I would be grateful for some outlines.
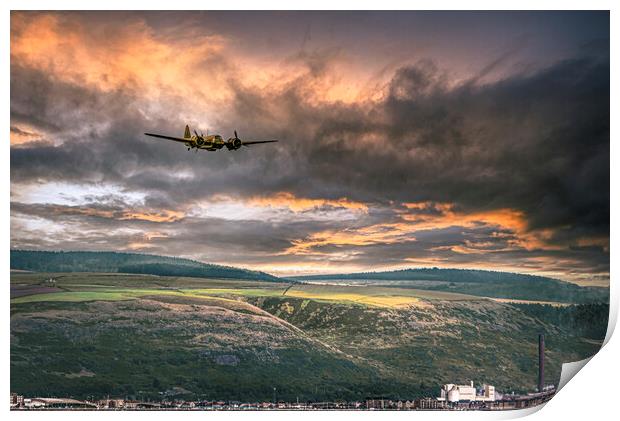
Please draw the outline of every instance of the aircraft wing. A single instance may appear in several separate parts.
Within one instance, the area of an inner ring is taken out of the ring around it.
[[[246,146],[256,144],[269,143],[278,142],[278,140],[267,140],[265,141],[252,141],[242,142],[242,145]]]
[[[145,135],[153,137],[159,138],[176,141],[179,142],[187,143],[191,143],[191,139],[175,137],[168,136],[156,134],[148,133],[144,133]]]

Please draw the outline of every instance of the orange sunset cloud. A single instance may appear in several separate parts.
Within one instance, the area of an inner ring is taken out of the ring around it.
[[[531,232],[527,230],[527,221],[523,212],[509,209],[503,209],[470,213],[455,211],[453,204],[443,203],[420,202],[418,203],[404,203],[405,208],[416,211],[425,210],[433,210],[437,213],[401,213],[402,222],[394,223],[383,223],[355,229],[347,229],[339,231],[326,231],[315,233],[308,237],[294,241],[294,245],[288,249],[285,253],[298,254],[312,254],[319,253],[312,249],[322,246],[330,245],[343,246],[362,246],[374,244],[391,244],[403,241],[415,241],[416,232],[427,230],[437,230],[452,227],[460,227],[469,228],[482,225],[492,227],[514,234],[507,242],[510,249],[523,248],[528,250],[541,249],[561,249],[544,242],[551,237],[551,232],[547,230],[542,230]],[[488,242],[475,242],[468,240],[462,244],[450,246],[442,246],[441,249],[448,249],[456,253],[469,254],[479,254],[487,252],[492,243]],[[495,233],[497,237],[504,234]]]

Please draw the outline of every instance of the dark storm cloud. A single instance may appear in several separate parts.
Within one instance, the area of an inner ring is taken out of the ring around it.
[[[179,120],[173,114],[168,121],[152,120],[141,112],[132,91],[99,92],[56,80],[41,72],[12,66],[11,108],[15,111],[17,121],[49,130],[47,136],[57,144],[40,145],[30,148],[11,148],[11,177],[13,182],[28,182],[36,180],[84,183],[100,182],[117,183],[130,190],[146,191],[161,198],[168,197],[170,201],[179,204],[222,191],[235,191],[240,184],[241,193],[253,193],[261,189],[256,184],[263,180],[272,184],[272,188],[279,189],[280,180],[286,180],[292,171],[293,164],[277,163],[275,157],[267,157],[264,149],[246,153],[244,157],[225,154],[205,159],[205,155],[183,154],[183,149],[164,141],[154,140],[143,135],[146,130],[174,133],[179,131]],[[194,175],[192,180],[177,180],[174,175],[183,170],[190,170]]]
[[[302,194],[341,195],[360,201],[425,201],[454,202],[466,209],[514,208],[525,211],[531,228],[554,228],[570,226],[570,230],[583,230],[604,235],[608,234],[609,212],[609,61],[599,57],[580,57],[564,61],[531,75],[518,75],[489,85],[447,88],[436,68],[428,63],[400,69],[391,81],[388,97],[377,106],[339,105],[318,109],[304,104],[301,93],[293,88],[274,100],[285,103],[289,109],[287,127],[298,127],[295,156],[306,157],[296,168],[304,169],[300,176],[310,176],[313,182],[305,185]],[[251,99],[242,91],[236,100],[246,106]],[[260,96],[254,99],[254,108],[270,99]],[[317,124],[313,133],[304,133],[309,121]],[[260,120],[250,120],[251,124],[260,127]]]
[[[277,154],[265,155],[265,148],[243,151],[246,161],[240,166],[236,155],[221,154],[217,160],[183,156],[177,148],[145,138],[140,132],[154,123],[138,111],[131,95],[116,92],[105,94],[47,80],[44,75],[17,69],[13,71],[12,110],[17,109],[19,115],[37,115],[32,121],[20,116],[17,120],[49,128],[62,124],[62,145],[12,149],[12,178],[16,183],[37,179],[79,182],[107,181],[169,197],[172,202],[181,203],[221,191],[244,195],[289,190],[302,197],[346,197],[361,201],[453,201],[470,209],[510,207],[526,211],[533,227],[584,226],[604,232],[609,222],[609,67],[606,61],[583,58],[563,62],[530,76],[517,76],[488,86],[447,89],[436,69],[427,63],[400,69],[391,81],[388,97],[378,106],[336,104],[316,107],[305,104],[295,86],[271,99],[256,92],[238,91],[235,103],[237,110],[269,108],[261,104],[284,104],[290,111],[277,132],[288,133]],[[268,133],[262,126],[262,112],[245,114],[244,126],[254,127],[254,133]],[[183,168],[190,168],[196,176],[191,181],[175,179],[169,175]],[[174,127],[176,122],[157,123],[158,127]],[[99,122],[111,122],[111,127],[97,129]]]
[[[80,227],[69,239],[56,238],[54,244],[77,249],[80,243],[123,249],[136,235],[120,232],[112,234],[105,229],[166,230],[167,235],[149,241],[156,251],[167,254],[194,254],[187,249],[210,249],[209,255],[234,263],[244,253],[257,260],[271,253],[273,261],[294,260],[295,256],[277,256],[297,241],[327,230],[351,229],[401,221],[396,212],[404,201],[449,203],[462,213],[511,208],[524,214],[528,230],[549,230],[548,244],[564,247],[561,251],[534,250],[539,257],[571,260],[575,264],[608,271],[608,250],[581,246],[578,240],[609,237],[609,47],[607,39],[594,41],[575,55],[548,66],[485,83],[484,77],[512,55],[517,46],[479,64],[482,71],[455,86],[448,73],[431,59],[400,67],[393,73],[379,101],[317,102],[309,99],[314,91],[329,83],[334,63],[343,58],[339,48],[307,48],[288,59],[303,64],[307,70],[283,87],[260,89],[235,76],[240,68],[217,53],[195,68],[226,74],[226,87],[234,94],[229,106],[217,118],[223,136],[237,128],[241,136],[282,139],[279,144],[216,154],[185,152],[182,146],[145,137],[142,132],[180,133],[184,122],[180,105],[192,100],[164,92],[155,100],[168,111],[151,114],[139,86],[131,83],[109,90],[64,80],[46,71],[11,62],[11,130],[18,134],[29,126],[41,133],[41,141],[11,146],[11,188],[59,181],[87,186],[106,184],[117,186],[121,192],[143,194],[143,211],[180,210],[219,194],[242,200],[287,191],[299,198],[346,199],[377,205],[358,221],[304,221],[302,212],[285,223],[251,220],[237,221],[185,216],[180,221],[159,223],[117,218],[135,204],[121,197],[87,196],[87,208],[97,212],[88,214],[75,207],[12,203],[12,212],[21,218],[32,217]],[[532,250],[505,250],[513,232],[504,232],[504,237],[493,236],[499,228],[477,227],[417,231],[414,240],[380,244],[315,246],[313,252],[350,251],[349,261],[371,266],[398,263],[412,256],[465,264],[481,257],[452,251],[453,245],[483,250],[489,262],[529,258]],[[26,227],[17,222],[13,243],[25,247],[33,238]],[[440,214],[441,210],[431,207],[407,211],[411,214]]]
[[[62,145],[12,150],[12,180],[42,179],[75,181],[102,180],[125,183],[128,187],[162,192],[185,199],[206,193],[230,191],[248,194],[295,189],[300,196],[347,196],[355,200],[452,201],[474,208],[505,206],[528,210],[534,226],[564,225],[585,217],[588,226],[608,224],[609,172],[609,146],[609,63],[584,58],[564,62],[531,76],[518,76],[489,86],[446,89],[433,66],[426,64],[400,69],[391,81],[388,97],[378,107],[340,104],[315,107],[305,104],[295,86],[271,99],[256,92],[238,91],[234,102],[244,126],[253,127],[253,133],[264,134],[262,112],[242,113],[244,109],[264,110],[277,103],[290,109],[277,131],[285,134],[287,145],[279,147],[277,158],[258,148],[245,152],[243,165],[231,154],[212,159],[189,159],[170,145],[154,141],[140,134],[154,123],[138,111],[131,94],[106,94],[46,80],[45,75],[14,69],[11,107],[21,115],[37,115],[33,120],[17,119],[31,124],[62,125]],[[197,175],[192,182],[174,180],[165,173],[188,167]],[[211,186],[200,186],[201,176],[215,178]],[[234,177],[241,182],[229,186],[223,181]],[[175,120],[155,126],[176,128]],[[96,128],[102,122],[112,122],[109,128]],[[375,136],[374,140],[364,141],[363,136]],[[185,188],[195,193],[185,195]]]

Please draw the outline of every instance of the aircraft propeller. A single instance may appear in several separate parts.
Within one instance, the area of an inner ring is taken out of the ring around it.
[[[234,130],[234,136],[235,136],[233,140],[233,146],[236,150],[237,149],[244,145],[243,144],[241,140],[239,139],[238,134],[236,130]]]

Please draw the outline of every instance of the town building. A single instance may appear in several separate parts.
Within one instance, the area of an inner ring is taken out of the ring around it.
[[[495,387],[491,385],[486,385],[485,384],[480,394],[475,388],[472,380],[469,385],[446,384],[442,385],[440,397],[437,400],[453,403],[466,401],[467,402],[493,402],[496,400]]]
[[[122,409],[124,406],[124,400],[122,399],[105,399],[98,401],[98,403],[97,404],[99,408],[104,409]]]
[[[391,407],[391,400],[381,397],[375,397],[373,398],[367,398],[366,401],[366,408],[370,410],[371,409],[386,409],[390,407]]]
[[[445,400],[441,400],[433,398],[427,397],[428,398],[423,398],[416,401],[415,405],[415,409],[426,410],[436,410],[443,409],[447,406]]]
[[[19,395],[15,393],[11,393],[10,398],[10,408],[20,408],[24,406],[24,397],[23,395]]]

